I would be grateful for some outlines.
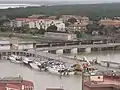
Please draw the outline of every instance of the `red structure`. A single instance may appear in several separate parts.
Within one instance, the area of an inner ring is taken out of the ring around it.
[[[84,90],[120,90],[120,78],[119,77],[105,76],[104,77],[104,81],[100,82],[98,82],[86,81],[84,84]]]
[[[19,77],[7,77],[0,79],[0,90],[34,90],[34,86],[32,82],[31,81],[23,80],[23,78]]]

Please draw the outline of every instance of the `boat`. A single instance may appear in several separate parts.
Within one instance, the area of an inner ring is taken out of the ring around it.
[[[55,66],[52,66],[47,68],[49,72],[55,74],[60,75],[59,69]]]
[[[32,68],[36,70],[40,70],[40,68],[38,66],[39,64],[33,61],[34,62],[30,62],[29,64],[31,67]]]
[[[60,66],[55,65],[47,68],[49,72],[57,75],[74,75],[76,73],[74,71],[68,70],[68,69],[63,66],[65,65],[58,65]]]
[[[30,62],[31,63],[34,61],[29,59],[30,58],[24,57],[23,60],[24,65],[26,65],[30,66]]]
[[[15,55],[10,55],[12,56],[8,56],[8,60],[10,60],[10,62],[17,63],[23,63],[21,58],[20,57]]]

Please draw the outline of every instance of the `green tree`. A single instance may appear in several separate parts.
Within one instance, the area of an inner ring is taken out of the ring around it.
[[[75,33],[77,38],[81,38],[82,37],[81,32],[77,31],[73,32]]]
[[[38,30],[39,35],[40,34],[44,34],[45,33],[45,29],[42,28]]]
[[[49,32],[56,32],[57,30],[57,26],[53,25],[52,25],[48,27],[47,30]]]
[[[73,24],[78,21],[74,18],[70,18],[69,20],[68,18],[68,22],[72,23]]]
[[[65,26],[67,27],[71,24],[69,22],[65,22]]]

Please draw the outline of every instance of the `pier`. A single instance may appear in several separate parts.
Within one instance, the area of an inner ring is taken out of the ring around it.
[[[22,56],[33,57],[40,58],[40,60],[49,60],[47,59],[51,60],[49,59],[56,60],[62,61],[70,64],[73,64],[77,62],[73,59],[71,59],[62,55],[53,54],[39,51],[39,52],[32,51],[28,51],[16,50],[10,50],[12,51],[8,50],[3,50],[1,51],[0,52],[0,58],[1,60],[3,56],[7,56],[12,54]]]

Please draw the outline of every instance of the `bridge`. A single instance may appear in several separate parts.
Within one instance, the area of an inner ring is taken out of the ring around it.
[[[115,47],[120,46],[120,43],[109,43],[105,44],[96,44],[82,45],[74,45],[60,46],[48,47],[42,48],[38,48],[35,50],[40,51],[48,52],[54,50],[57,52],[55,53],[63,53],[63,50],[68,49],[70,49],[73,54],[77,54],[78,49],[85,49],[85,51],[90,52],[91,52],[91,48],[104,48]]]

